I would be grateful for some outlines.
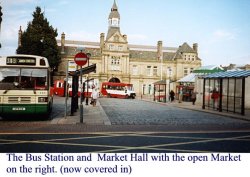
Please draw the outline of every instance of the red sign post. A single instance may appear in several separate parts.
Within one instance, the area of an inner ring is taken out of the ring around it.
[[[86,54],[81,52],[79,53],[77,53],[74,58],[75,63],[80,66],[82,66],[86,64],[88,60],[88,58]]]
[[[81,99],[80,104],[80,123],[83,123],[83,112],[82,97],[83,90],[82,77],[82,66],[86,64],[88,61],[88,57],[85,53],[81,52],[79,53],[77,53],[74,58],[75,63],[81,67],[80,72],[80,80],[81,86],[80,86],[81,88],[80,101]]]

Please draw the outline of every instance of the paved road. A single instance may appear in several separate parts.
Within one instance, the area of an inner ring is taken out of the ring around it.
[[[250,122],[231,118],[223,116],[202,112],[184,109],[179,108],[171,106],[167,106],[164,104],[157,104],[153,102],[149,102],[145,101],[137,100],[126,99],[121,101],[120,99],[106,99],[104,98],[99,100],[102,106],[110,120],[112,125],[165,125],[169,127],[188,127],[190,126],[198,128],[201,127],[208,127],[229,128],[233,128],[238,127],[239,129],[249,127],[250,129]]]
[[[105,153],[110,152],[156,152],[222,152],[250,152],[250,132],[207,132],[202,132],[163,132],[159,133],[145,132],[131,132],[123,133],[115,132],[71,134],[0,134],[0,152],[23,152],[21,153],[30,152],[36,153],[49,152],[101,152]]]
[[[101,104],[112,124],[110,125],[95,125],[73,124],[64,125],[52,124],[52,122],[64,115],[64,98],[58,98],[54,105],[53,120],[41,121],[42,120],[22,121],[18,120],[6,121],[0,121],[1,132],[0,137],[0,152],[250,152],[250,122],[213,114],[183,109],[156,103],[138,100],[122,99],[109,99],[103,98],[99,99]]]

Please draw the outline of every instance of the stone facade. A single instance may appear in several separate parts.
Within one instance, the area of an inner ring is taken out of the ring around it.
[[[58,40],[58,44],[60,48],[62,60],[54,79],[61,79],[65,78],[66,72],[66,68],[68,61],[74,60],[75,54],[79,52],[79,47],[83,48],[83,52],[90,53],[91,57],[89,63],[97,65],[96,73],[90,73],[88,78],[93,78],[98,81],[99,87],[102,82],[110,81],[132,83],[137,94],[137,95],[146,94],[153,94],[153,83],[160,80],[165,80],[170,78],[173,82],[192,72],[192,70],[201,66],[201,60],[198,56],[198,44],[195,42],[191,48],[187,43],[184,43],[178,47],[164,47],[162,41],[157,42],[156,46],[138,45],[129,44],[127,35],[122,35],[120,31],[120,16],[115,0],[108,18],[109,26],[107,35],[100,33],[100,42],[94,42],[78,41],[66,40],[64,32],[61,36],[61,40]]]

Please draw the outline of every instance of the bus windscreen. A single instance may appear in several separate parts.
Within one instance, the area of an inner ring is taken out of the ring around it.
[[[34,90],[47,90],[48,88],[48,70],[46,69],[23,68],[11,68],[3,67],[5,68],[0,68],[0,90],[17,90],[21,89]]]

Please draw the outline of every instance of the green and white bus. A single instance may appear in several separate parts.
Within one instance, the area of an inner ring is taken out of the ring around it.
[[[13,115],[34,115],[35,118],[37,115],[41,115],[48,119],[52,110],[53,96],[53,88],[50,87],[50,69],[49,64],[47,58],[39,56],[31,55],[14,55],[10,56],[0,56],[0,116],[6,118]]]

